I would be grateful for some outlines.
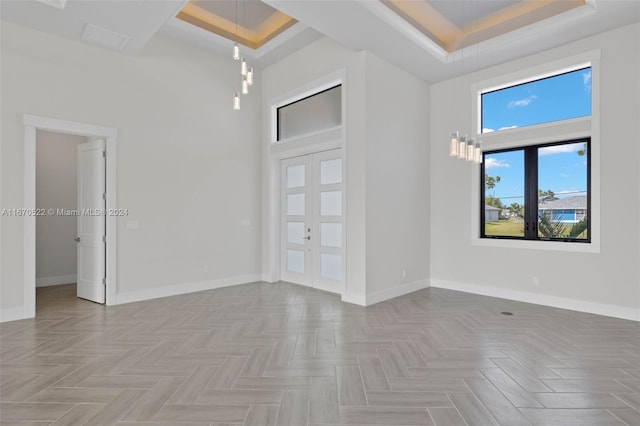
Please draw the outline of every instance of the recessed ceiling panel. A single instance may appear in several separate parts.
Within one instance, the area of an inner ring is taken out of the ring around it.
[[[456,1],[446,0],[431,0],[429,2],[432,7],[453,24],[459,28],[463,28],[469,26],[475,22],[479,16],[485,16],[490,15],[510,6],[520,3],[521,0],[485,0],[481,1],[475,0],[460,0]]]
[[[222,18],[232,22],[238,22],[238,24],[248,28],[257,28],[274,15],[278,13],[278,11],[264,3],[257,1],[250,1],[240,0],[242,1],[217,0],[213,1],[209,0],[190,0],[191,3]]]
[[[296,23],[296,20],[258,0],[190,0],[178,14],[177,18],[208,31],[237,42],[251,48],[256,49]]]
[[[473,0],[452,1],[442,0],[379,0],[386,6],[436,43],[445,50],[450,53],[463,48],[507,33],[585,5],[587,0],[564,0],[560,1],[544,0],[537,1],[525,0],[502,0],[498,1],[490,0],[485,1]]]

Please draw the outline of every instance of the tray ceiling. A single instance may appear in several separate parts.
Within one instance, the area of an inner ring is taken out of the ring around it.
[[[244,45],[253,49],[257,49],[287,29],[296,24],[296,20],[264,3],[256,0],[190,0],[175,17],[203,29]]]

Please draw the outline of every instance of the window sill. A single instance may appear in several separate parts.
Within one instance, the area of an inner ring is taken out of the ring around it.
[[[600,248],[599,244],[592,241],[591,243],[543,241],[519,240],[484,238],[472,238],[471,242],[472,246],[503,248],[514,249],[525,249],[568,252],[587,253],[600,253]]]

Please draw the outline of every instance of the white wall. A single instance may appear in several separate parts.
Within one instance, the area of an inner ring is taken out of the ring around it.
[[[88,140],[85,137],[44,131],[36,131],[36,209],[41,210],[57,209],[73,210],[77,209],[77,145]],[[77,220],[76,216],[68,215],[49,214],[36,217],[36,286],[63,284],[75,282],[77,258],[76,250]]]
[[[118,219],[118,264],[117,289],[119,302],[220,285],[260,279],[261,270],[261,230],[260,93],[258,89],[243,99],[241,111],[232,111],[232,96],[238,82],[237,62],[157,35],[138,57],[131,57],[37,32],[26,28],[3,22],[1,51],[2,123],[2,208],[20,208],[23,204],[23,136],[22,115],[26,113],[118,128],[118,207],[129,210],[129,216]],[[15,217],[2,217],[2,282],[0,296],[2,311],[13,312],[22,307],[23,281],[23,220]],[[127,221],[139,221],[140,229],[127,229]],[[250,219],[251,227],[240,227],[241,219]],[[257,74],[257,88],[261,84]]]
[[[473,75],[464,76],[433,85],[431,92],[431,252],[430,257],[432,285],[441,285],[559,305],[630,318],[640,319],[638,314],[640,291],[638,224],[637,218],[640,214],[640,200],[638,193],[640,178],[638,165],[639,147],[638,143],[640,108],[640,25],[634,24],[538,54],[487,69]],[[601,189],[601,253],[584,253],[471,246],[471,173],[477,171],[464,162],[448,158],[448,132],[457,129],[471,129],[470,80],[480,81],[595,49],[601,49],[600,99]],[[532,276],[539,276],[540,286],[533,286]]]
[[[429,138],[429,90],[425,83],[367,52],[366,59],[366,212],[367,303],[374,302],[396,294],[398,287],[418,288],[427,286],[429,274],[428,254],[429,194],[428,142]]]
[[[346,286],[344,300],[361,304],[369,304],[427,285],[428,273],[428,116],[429,112],[428,86],[405,72],[368,53],[349,50],[327,38],[323,38],[265,69],[263,75],[263,98],[265,103],[263,119],[265,147],[269,142],[269,108],[273,100],[288,94],[292,96],[312,82],[343,69],[346,75],[343,88],[346,92],[346,203],[347,221]],[[265,165],[269,164],[269,150],[265,148]],[[269,224],[272,219],[267,213],[264,224]],[[269,270],[269,262],[265,259],[265,268]],[[402,269],[406,269],[406,277],[402,277]]]

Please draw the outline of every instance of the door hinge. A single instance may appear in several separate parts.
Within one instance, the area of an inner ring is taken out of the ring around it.
[[[106,193],[103,193],[102,195],[102,199],[106,201]]]
[[[102,155],[105,159],[106,157],[106,151],[102,151]]]
[[[106,285],[106,278],[103,278],[102,281],[102,283],[105,287]]]
[[[106,236],[102,236],[102,241],[106,243]]]

